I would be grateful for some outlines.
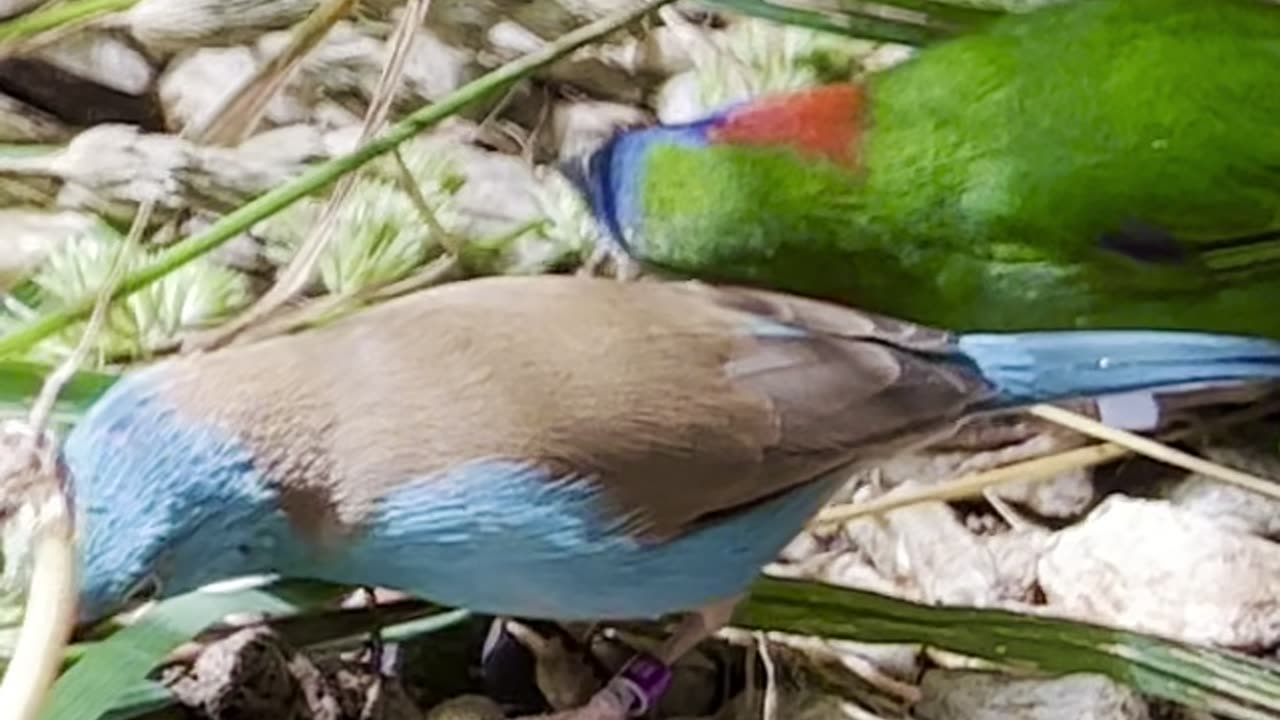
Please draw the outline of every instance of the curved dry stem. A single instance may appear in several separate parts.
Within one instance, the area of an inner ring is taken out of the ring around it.
[[[39,506],[30,503],[24,510],[37,515],[33,549],[34,561],[24,617],[13,656],[0,686],[0,708],[5,708],[6,717],[16,720],[36,720],[43,706],[47,693],[58,673],[63,653],[73,631],[76,598],[75,577],[75,559],[70,514],[60,491],[49,494]]]
[[[1032,415],[1104,441],[1126,448],[1135,453],[1185,470],[1212,478],[1273,499],[1280,499],[1280,483],[1219,464],[1140,435],[1106,425],[1093,419],[1059,407],[1044,404],[1032,406],[1029,411]]]
[[[331,191],[318,222],[286,267],[280,272],[275,284],[253,305],[236,318],[222,325],[186,349],[213,350],[238,338],[248,328],[265,320],[295,297],[309,281],[347,208],[347,200],[359,181],[360,175],[354,172],[343,176]],[[366,145],[386,124],[417,30],[422,24],[430,7],[430,0],[410,0],[391,39],[391,53],[384,66],[365,116],[358,142]],[[340,5],[344,0],[331,0]]]
[[[809,525],[813,527],[836,525],[862,517],[879,516],[894,510],[926,502],[959,500],[973,498],[992,488],[1016,482],[1029,483],[1048,480],[1062,473],[1101,465],[1137,452],[1126,444],[1104,442],[962,475],[940,483],[859,502],[834,504],[823,509]],[[1274,402],[1264,402],[1214,421],[1213,427],[1221,429],[1265,417],[1278,409]],[[1193,428],[1185,428],[1164,434],[1161,439],[1168,442],[1180,439],[1192,434]],[[1164,443],[1137,436],[1162,448],[1169,448]],[[1238,472],[1205,460],[1207,464],[1233,472]]]
[[[251,135],[259,122],[269,102],[292,77],[304,58],[325,39],[334,26],[349,14],[355,4],[354,0],[330,0],[315,9],[303,22],[296,26],[287,46],[265,63],[233,93],[209,119],[200,124],[194,123],[183,130],[183,135],[207,145],[237,146]]]
[[[1129,454],[1129,449],[1105,442],[964,475],[943,483],[887,495],[863,502],[833,505],[823,509],[812,522],[813,527],[839,524],[862,517],[882,515],[890,511],[926,502],[963,500],[974,497],[991,488],[1015,482],[1034,482],[1047,480],[1062,473],[1103,464]]]
[[[22,577],[27,561],[31,563],[23,620],[13,657],[0,684],[0,709],[16,720],[36,720],[57,674],[74,626],[77,596],[74,524],[57,457],[57,440],[46,428],[58,395],[88,354],[109,309],[111,295],[124,273],[130,251],[139,244],[153,210],[153,200],[142,205],[130,231],[115,255],[86,327],[74,352],[47,378],[26,422],[14,421],[0,429],[0,524],[3,528],[6,581]]]
[[[6,718],[29,720],[36,718],[57,672],[73,628],[76,597],[75,559],[72,516],[65,493],[56,454],[56,441],[50,432],[37,433],[23,421],[10,421],[0,428],[0,512],[6,561],[4,570],[6,585],[17,586],[29,575],[26,609],[15,652],[0,686],[0,706]]]

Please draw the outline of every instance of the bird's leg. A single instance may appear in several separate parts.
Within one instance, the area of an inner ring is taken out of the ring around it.
[[[368,637],[366,648],[369,667],[375,677],[381,677],[383,670],[384,645],[380,625],[375,624]],[[371,612],[377,615],[379,606],[375,588],[363,585],[360,590]]]
[[[735,597],[705,607],[684,617],[675,631],[654,654],[640,653],[631,658],[605,687],[595,693],[584,706],[568,711],[540,716],[536,720],[625,720],[647,714],[657,703],[669,687],[671,680],[671,666],[701,642],[729,623],[740,597]],[[531,717],[521,720],[535,720]]]

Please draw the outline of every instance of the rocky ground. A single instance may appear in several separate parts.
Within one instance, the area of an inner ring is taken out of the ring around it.
[[[0,48],[0,287],[7,290],[0,331],[101,283],[121,235],[102,231],[101,219],[126,225],[142,201],[156,200],[151,254],[320,161],[353,150],[387,56],[401,2],[373,0],[334,27],[266,106],[261,121],[242,143],[207,144],[181,134],[208,121],[231,94],[290,42],[291,28],[318,5],[314,0],[146,0],[83,29]],[[377,161],[355,187],[309,294],[350,295],[405,282],[438,283],[466,272],[521,273],[573,268],[585,260],[599,232],[552,165],[597,145],[620,126],[685,120],[731,99],[870,73],[910,56],[905,46],[827,37],[676,3],[647,23],[576,54],[409,143],[399,157]],[[797,539],[770,572],[869,589],[928,604],[992,607],[1063,616],[1269,658],[1280,644],[1280,510],[1275,500],[1128,455],[1117,462],[902,507],[887,513],[818,524]],[[194,717],[486,719],[503,717],[499,704],[537,710],[532,678],[553,707],[571,704],[594,689],[626,652],[609,636],[592,641],[599,668],[553,631],[517,631],[540,663],[479,672],[487,619],[474,619],[416,642],[387,644],[377,659],[363,649],[299,654],[286,639],[257,626],[236,632],[166,672],[166,682]],[[974,661],[916,645],[877,646],[730,631],[680,667],[677,686],[658,714],[670,718],[915,718],[919,720],[1185,717],[1099,675],[1049,679],[995,671]],[[126,364],[173,351],[193,332],[240,310],[264,291],[316,224],[324,203],[306,199],[127,301],[94,348],[105,364]],[[392,119],[447,94],[492,68],[628,4],[619,0],[435,0],[416,34],[392,104]],[[838,506],[889,501],[1002,465],[1083,447],[1088,439],[1033,421],[978,427],[951,444],[897,460],[851,480]],[[1186,444],[1215,461],[1268,477],[1280,477],[1273,422],[1215,431],[1218,415],[1170,413],[1170,419],[1193,420]],[[74,335],[67,333],[40,344],[32,357],[53,361],[67,355]],[[0,0],[0,18],[28,11],[41,0]]]

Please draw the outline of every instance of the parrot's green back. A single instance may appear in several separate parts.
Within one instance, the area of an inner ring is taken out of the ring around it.
[[[857,87],[839,87],[737,107],[692,125],[641,130],[613,141],[607,163],[597,162],[593,203],[633,257],[682,274],[758,284],[824,297],[956,329],[1023,329],[1053,327],[1121,327],[1188,328],[1280,336],[1280,231],[1280,6],[1252,0],[1080,0],[994,23],[979,33],[938,45]]]

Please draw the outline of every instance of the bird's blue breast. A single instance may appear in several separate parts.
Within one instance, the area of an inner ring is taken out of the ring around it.
[[[369,519],[367,533],[354,542],[341,561],[317,570],[335,580],[397,586],[442,603],[494,614],[563,619],[647,618],[698,607],[742,592],[812,516],[842,477],[835,475],[801,487],[666,543],[645,542],[626,533],[618,521],[605,519],[599,494],[588,481],[551,479],[538,469],[507,461],[476,461],[422,482],[409,485],[387,496]]]

